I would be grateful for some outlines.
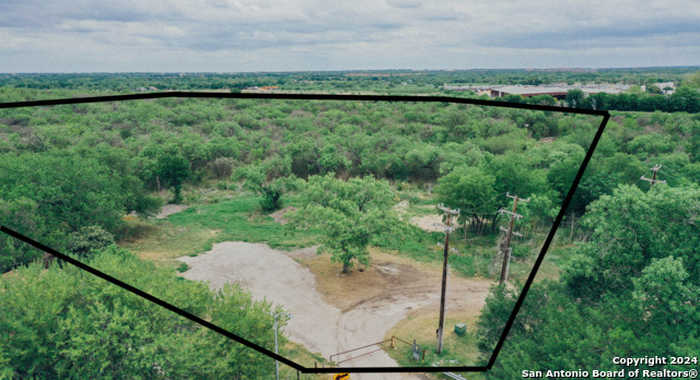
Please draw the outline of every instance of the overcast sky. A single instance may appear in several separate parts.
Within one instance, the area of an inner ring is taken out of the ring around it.
[[[246,0],[112,0],[106,1],[70,0],[0,0],[0,72],[28,72],[205,71],[214,72],[370,69],[442,69],[556,67],[622,67],[700,65],[700,0],[620,1],[485,1],[354,0],[342,2],[323,0],[252,1]]]

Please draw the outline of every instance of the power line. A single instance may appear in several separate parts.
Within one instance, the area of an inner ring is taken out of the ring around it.
[[[440,226],[444,228],[445,234],[442,280],[441,295],[441,299],[439,321],[439,325],[437,331],[437,353],[440,354],[442,350],[442,344],[444,327],[445,301],[446,289],[448,256],[449,234],[454,229],[452,226],[452,219],[460,214],[460,209],[450,209],[441,204],[436,207],[445,213],[445,224]]]
[[[662,166],[663,165],[657,164],[655,166],[650,169],[651,170],[653,174],[651,179],[641,175],[640,179],[645,181],[650,182],[650,189],[657,183],[666,183],[666,181],[657,179],[657,173]]]
[[[512,235],[522,237],[522,234],[513,231],[515,219],[519,219],[523,216],[516,213],[518,202],[529,202],[529,198],[521,198],[516,195],[512,195],[508,192],[506,196],[513,199],[513,206],[512,211],[501,209],[497,210],[499,214],[506,214],[510,215],[509,229],[499,227],[500,230],[506,233],[505,238],[500,247],[503,255],[503,261],[499,283],[499,285],[503,285],[507,281],[510,258],[513,249],[510,246]]]

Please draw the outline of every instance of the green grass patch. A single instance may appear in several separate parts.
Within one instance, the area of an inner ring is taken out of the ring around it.
[[[211,204],[195,206],[184,211],[170,216],[167,220],[175,226],[200,228],[219,231],[215,237],[211,239],[210,243],[225,241],[265,242],[274,248],[288,249],[302,247],[313,244],[316,240],[318,235],[312,231],[297,231],[284,226],[276,222],[270,217],[260,211],[259,202],[259,197],[253,196],[240,197]]]
[[[211,249],[215,242],[229,241],[264,242],[274,248],[283,249],[290,249],[308,246],[316,243],[319,235],[313,231],[296,231],[280,224],[260,210],[258,196],[244,195],[235,198],[220,200],[214,203],[194,205],[184,211],[171,215],[166,219],[140,223],[140,227],[146,232],[132,235],[136,238],[121,241],[119,244],[137,253],[142,257],[156,261],[169,261],[175,258],[188,255],[193,256]],[[293,199],[289,202],[295,204]]]
[[[413,357],[413,349],[411,345],[402,342],[398,343],[395,349],[386,349],[387,353],[402,366],[431,366],[435,364],[446,366],[473,365],[480,365],[485,364],[477,347],[477,337],[474,328],[473,317],[462,316],[457,318],[448,316],[445,320],[445,333],[443,339],[443,348],[442,353],[438,355],[436,351],[436,342],[435,329],[437,325],[437,315],[424,315],[410,316],[391,329],[386,338],[388,339],[393,335],[397,336],[405,341],[411,342],[415,339],[421,353],[421,360],[416,361]],[[462,323],[467,321],[467,333],[463,336],[457,335],[453,330],[455,323]],[[447,378],[440,374],[430,374],[430,378],[439,379]],[[422,354],[425,349],[425,355]]]

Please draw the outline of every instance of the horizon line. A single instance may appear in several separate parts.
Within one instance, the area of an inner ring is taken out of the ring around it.
[[[12,72],[6,71],[0,72],[0,75],[11,75],[62,74],[217,74],[221,75],[242,74],[261,74],[302,73],[335,73],[358,72],[372,73],[373,72],[414,72],[418,73],[425,72],[456,72],[479,71],[562,71],[589,70],[593,71],[602,70],[622,70],[645,69],[667,69],[700,68],[700,64],[696,65],[645,66],[615,66],[603,67],[579,66],[525,67],[497,68],[478,67],[472,68],[413,69],[409,68],[351,69],[300,70],[278,71],[45,71],[23,72]]]

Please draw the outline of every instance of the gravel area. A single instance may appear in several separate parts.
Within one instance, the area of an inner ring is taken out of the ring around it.
[[[433,282],[435,286],[418,286],[391,292],[365,300],[342,312],[337,308],[327,303],[317,289],[314,274],[293,259],[309,255],[310,249],[288,252],[273,249],[265,244],[238,242],[222,242],[214,245],[212,251],[193,257],[182,257],[177,260],[187,263],[190,269],[181,275],[191,280],[208,281],[211,288],[217,289],[230,282],[237,282],[251,291],[255,299],[264,299],[282,306],[293,315],[285,331],[290,339],[327,358],[331,354],[381,341],[389,330],[406,316],[411,310],[439,302],[439,283]],[[458,279],[448,286],[448,295],[453,305],[466,305],[481,308],[488,291],[489,283],[483,280]],[[398,366],[383,350],[373,354],[343,362],[342,366]],[[424,379],[421,375],[391,374],[353,374],[352,379],[373,380]],[[313,363],[301,363],[308,366]]]

